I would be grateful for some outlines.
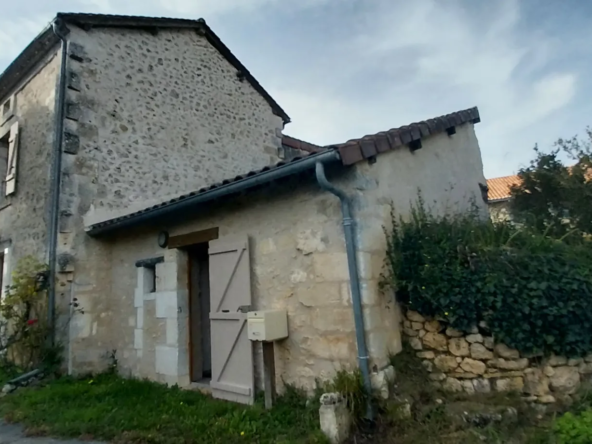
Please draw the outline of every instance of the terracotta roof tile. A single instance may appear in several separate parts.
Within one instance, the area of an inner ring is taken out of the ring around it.
[[[491,202],[501,201],[506,200],[510,198],[510,190],[513,185],[519,185],[521,181],[518,175],[512,175],[511,176],[507,176],[489,179],[487,180],[488,192],[488,200]]]
[[[443,116],[392,129],[388,131],[362,137],[362,138],[350,140],[345,143],[337,145],[344,165],[350,165],[359,161],[373,157],[377,154],[414,142],[428,136],[440,133],[452,127],[468,123],[476,123],[480,122],[479,110],[475,107],[466,110],[460,111]]]

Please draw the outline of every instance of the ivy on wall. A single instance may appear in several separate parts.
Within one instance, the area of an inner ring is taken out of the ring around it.
[[[525,229],[520,229],[507,223],[493,223],[480,218],[477,210],[458,216],[434,216],[429,214],[420,199],[409,220],[403,220],[393,215],[393,231],[387,234],[387,271],[384,283],[395,288],[399,302],[425,316],[442,318],[455,328],[466,331],[483,321],[487,323],[497,342],[502,342],[527,354],[553,354],[571,356],[579,356],[592,352],[592,244],[587,241],[574,246]]]

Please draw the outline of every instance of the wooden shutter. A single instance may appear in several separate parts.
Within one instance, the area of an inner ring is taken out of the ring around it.
[[[210,317],[212,350],[212,371],[211,388],[214,397],[247,404],[254,403],[254,372],[252,344],[247,335],[247,312],[251,306],[250,262],[249,258],[248,239],[225,239],[212,240],[209,245],[210,307]]]
[[[18,150],[19,130],[18,121],[12,125],[10,129],[8,153],[6,183],[5,193],[7,196],[13,194],[16,189],[17,161],[18,157]]]

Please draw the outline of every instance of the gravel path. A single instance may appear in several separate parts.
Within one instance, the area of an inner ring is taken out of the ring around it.
[[[42,437],[27,437],[24,435],[22,427],[18,425],[11,425],[0,421],[0,444],[106,444],[101,442],[91,441],[69,440],[60,440]]]

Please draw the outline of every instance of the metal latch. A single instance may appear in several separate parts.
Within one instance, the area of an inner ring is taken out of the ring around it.
[[[252,310],[250,305],[243,305],[238,307],[237,312],[245,313],[245,314]]]

